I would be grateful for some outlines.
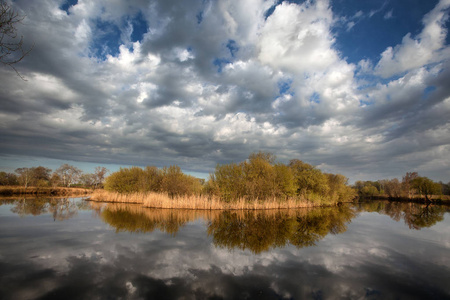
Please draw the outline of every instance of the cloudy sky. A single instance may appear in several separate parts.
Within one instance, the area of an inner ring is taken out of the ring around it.
[[[5,66],[0,66],[0,168],[7,170],[25,166],[42,165],[52,166],[60,162],[70,162],[80,167],[132,165],[180,165],[184,171],[206,176],[217,164],[243,161],[251,153],[259,150],[273,152],[282,163],[294,157],[317,166],[323,171],[345,174],[351,181],[400,177],[407,171],[418,171],[421,175],[446,182],[450,181],[450,39],[448,33],[450,0],[319,0],[313,1],[213,0],[129,0],[43,0],[37,1],[15,0],[12,7],[27,17],[19,28],[28,48],[34,45],[31,53],[16,67],[26,82]]]

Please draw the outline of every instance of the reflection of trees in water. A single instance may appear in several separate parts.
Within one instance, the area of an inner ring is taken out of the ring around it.
[[[74,216],[77,214],[79,208],[76,204],[75,202],[71,201],[68,199],[62,199],[60,200],[51,200],[49,204],[50,204],[48,209],[51,214],[52,212],[53,218],[54,220],[58,220],[60,221],[72,218]]]
[[[72,199],[56,199],[36,198],[32,199],[28,198],[22,198],[24,199],[2,200],[2,204],[6,204],[15,205],[11,209],[12,212],[22,216],[32,215],[35,216],[43,214],[48,213],[52,214],[54,220],[63,221],[71,218],[75,216],[79,209],[86,209],[84,201],[79,201]]]
[[[398,202],[379,201],[371,203],[360,203],[360,210],[381,213],[387,215],[397,222],[403,219],[406,225],[411,229],[419,230],[425,227],[430,227],[443,220],[445,212],[450,212],[450,208],[446,206],[434,205],[427,205],[416,203]]]
[[[214,243],[219,246],[230,248],[248,249],[254,253],[258,253],[269,250],[271,248],[282,247],[289,243],[298,247],[305,247],[314,246],[317,242],[325,237],[328,233],[335,234],[345,232],[348,224],[355,215],[352,209],[346,206],[341,207],[323,208],[318,208],[310,210],[303,210],[268,212],[260,211],[262,212],[249,211],[240,216],[234,212],[225,212],[218,218],[211,220],[208,227],[208,234],[212,235]]]
[[[354,211],[347,206],[299,210],[239,211],[167,210],[143,208],[138,205],[111,204],[103,205],[99,215],[106,222],[115,228],[117,232],[125,231],[134,232],[151,232],[157,229],[173,235],[189,222],[202,218],[207,221],[207,233],[212,236],[215,245],[228,248],[248,249],[255,253],[259,253],[277,247],[281,247],[289,243],[301,247],[313,246],[318,241],[330,233],[335,234],[346,231],[347,225],[355,215]]]

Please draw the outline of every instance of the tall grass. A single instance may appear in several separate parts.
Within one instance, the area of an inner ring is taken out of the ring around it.
[[[95,190],[89,199],[95,201],[121,203],[133,203],[140,204],[145,207],[152,208],[175,209],[215,210],[249,210],[286,209],[312,207],[322,205],[319,203],[314,203],[303,198],[296,199],[292,198],[284,200],[278,199],[270,199],[262,201],[256,200],[239,199],[229,202],[223,201],[216,197],[210,197],[202,195],[188,195],[171,198],[166,194],[150,192],[148,193],[139,193],[123,194],[101,190]]]

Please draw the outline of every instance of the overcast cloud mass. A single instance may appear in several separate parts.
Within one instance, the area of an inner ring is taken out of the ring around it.
[[[43,0],[37,1],[15,0],[12,7],[27,17],[19,28],[28,48],[35,44],[32,52],[16,68],[28,81],[21,80],[12,69],[0,66],[0,155],[2,168],[10,159],[47,158],[102,164],[163,166],[177,163],[186,172],[211,172],[217,164],[243,161],[251,153],[259,150],[273,152],[283,163],[294,157],[317,166],[325,172],[342,173],[353,181],[399,177],[409,170],[447,183],[450,179],[450,51],[448,33],[450,0],[406,0],[390,1],[326,0],[306,1],[220,0],[151,1],[137,0]]]

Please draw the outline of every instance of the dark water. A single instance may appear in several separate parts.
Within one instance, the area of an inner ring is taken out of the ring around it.
[[[0,200],[0,299],[450,299],[450,210],[446,207],[380,202],[320,209],[273,212],[217,212],[154,210],[131,206],[91,203],[81,199],[25,200]]]

